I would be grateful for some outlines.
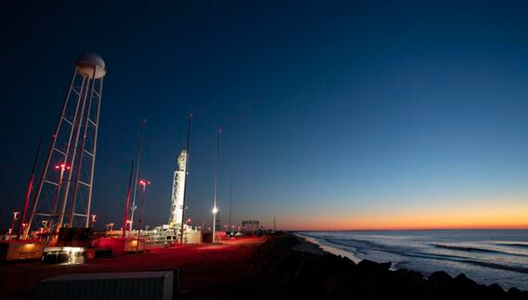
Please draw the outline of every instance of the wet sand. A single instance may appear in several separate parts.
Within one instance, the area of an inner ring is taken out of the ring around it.
[[[295,233],[296,236],[300,238],[303,242],[303,244],[310,244],[314,246],[306,246],[305,246],[307,250],[311,247],[315,246],[317,248],[321,250],[318,253],[314,252],[313,253],[317,254],[321,254],[330,253],[336,255],[338,255],[349,258],[351,260],[355,263],[358,263],[362,260],[358,258],[352,253],[335,247],[325,246],[319,246],[315,238],[310,237]]]

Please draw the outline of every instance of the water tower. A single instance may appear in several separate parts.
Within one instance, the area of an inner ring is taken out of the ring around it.
[[[106,71],[104,61],[98,55],[86,53],[78,58],[75,64],[75,69],[68,87],[64,103],[52,136],[51,143],[33,201],[29,211],[29,216],[24,232],[25,237],[31,229],[38,229],[56,234],[60,227],[90,227],[90,214],[99,122],[103,82]]]

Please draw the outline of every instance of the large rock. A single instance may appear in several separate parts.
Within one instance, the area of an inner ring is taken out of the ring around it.
[[[418,272],[406,269],[399,269],[393,272],[393,277],[394,277],[396,281],[423,281],[424,279],[424,275]]]
[[[377,278],[373,277],[374,278],[369,278],[365,280],[360,283],[357,289],[357,297],[361,298],[370,299],[390,298],[391,292],[392,292],[390,286],[387,281],[381,278]]]
[[[421,297],[425,286],[426,282],[423,275],[418,272],[405,269],[399,269],[390,273],[392,274],[391,278],[393,289],[393,293],[394,297],[399,298],[405,298],[416,299]]]
[[[496,283],[486,287],[484,291],[485,295],[483,296],[487,299],[505,299],[506,297],[506,292]]]
[[[454,280],[450,275],[443,271],[438,271],[440,272],[435,272],[428,277],[425,287],[424,294],[425,298],[436,299],[454,298]]]
[[[467,299],[478,299],[482,297],[482,291],[481,287],[477,283],[465,276],[465,274],[460,274],[454,278],[453,283],[454,281],[454,288],[453,293],[456,298]]]
[[[513,287],[509,289],[507,293],[507,297],[510,299],[523,299],[523,293],[518,289],[514,287]]]
[[[335,294],[337,288],[338,282],[336,278],[332,277],[327,277],[324,283],[324,288],[327,295],[331,295]]]
[[[392,285],[392,292],[393,298],[404,299],[423,299],[423,292],[425,288],[426,283],[424,279],[421,280],[413,280],[403,281]]]
[[[528,291],[522,291],[522,295],[521,299],[528,299]]]
[[[389,269],[392,263],[382,263],[382,264],[371,261],[365,259],[358,263],[356,267],[356,275],[359,279],[374,278],[381,277],[385,277],[389,275]]]
[[[439,272],[435,272],[428,277],[429,282],[433,282],[443,284],[451,284],[453,283],[453,279],[450,275],[443,271],[437,271]]]

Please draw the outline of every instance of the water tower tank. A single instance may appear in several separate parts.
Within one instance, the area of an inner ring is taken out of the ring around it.
[[[98,79],[106,75],[105,63],[101,57],[95,54],[87,53],[83,53],[77,60],[75,64],[79,73],[86,77]],[[94,69],[95,71],[95,77],[94,74]]]

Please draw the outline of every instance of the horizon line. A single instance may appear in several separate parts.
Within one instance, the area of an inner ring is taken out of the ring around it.
[[[352,231],[436,231],[459,230],[528,230],[528,226],[522,226],[500,227],[488,227],[482,226],[484,227],[453,227],[431,228],[384,228],[362,229],[289,229],[285,231],[301,231],[324,232],[333,231],[337,232]]]

